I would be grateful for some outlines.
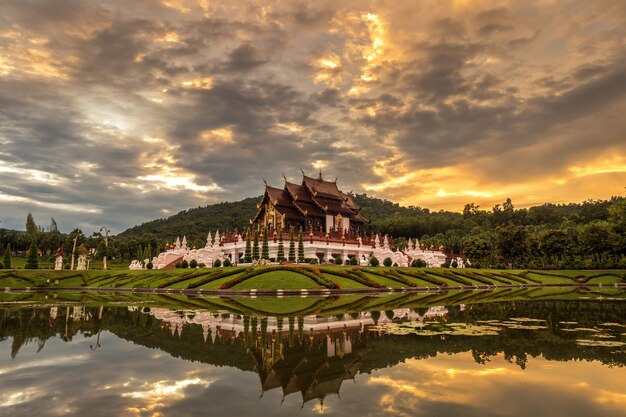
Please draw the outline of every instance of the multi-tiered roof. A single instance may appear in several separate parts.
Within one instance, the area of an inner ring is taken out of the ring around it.
[[[369,221],[360,214],[360,208],[356,203],[352,195],[344,193],[338,189],[337,182],[324,180],[321,171],[317,179],[304,175],[301,184],[290,183],[285,177],[285,183],[282,189],[266,185],[264,194],[258,206],[259,210],[253,220],[255,224],[270,225],[277,228],[292,226],[317,229],[321,227],[325,230],[339,227],[337,221],[350,220],[345,222],[351,230],[363,230],[363,225]]]

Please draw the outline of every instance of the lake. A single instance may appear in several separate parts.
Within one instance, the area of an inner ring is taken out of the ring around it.
[[[224,298],[98,293],[11,293],[0,296],[0,415],[13,416],[291,416],[295,415],[424,416],[585,416],[626,416],[626,305],[622,289],[576,289],[439,292],[385,296],[354,295],[319,298]]]

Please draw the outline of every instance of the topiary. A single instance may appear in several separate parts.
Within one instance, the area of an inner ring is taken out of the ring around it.
[[[193,258],[189,264],[190,268],[194,268],[194,269],[198,267],[198,262],[194,259]]]
[[[220,259],[216,259],[213,264],[213,267],[221,267],[222,263],[221,263]]]
[[[11,250],[9,245],[8,244],[5,250],[3,262],[5,268],[7,269],[11,269],[12,265],[11,264]]]
[[[153,268],[153,264],[152,262],[148,262],[146,265],[146,267],[148,270],[152,270]]]
[[[476,262],[472,263],[470,267],[472,268],[479,269],[481,268],[481,264],[479,262]]]
[[[309,264],[314,265],[318,263],[317,259],[310,259]]]
[[[379,260],[375,257],[370,257],[369,260],[369,264],[374,267],[380,266],[379,265]]]
[[[231,266],[231,262],[230,259],[226,258],[223,263],[224,268],[225,267],[229,267]]]
[[[386,267],[391,267],[393,262],[392,262],[391,258],[387,257],[383,260],[383,265]]]
[[[358,265],[358,261],[356,257],[357,256],[352,256],[350,259],[350,265]]]
[[[205,263],[199,263],[198,266],[199,268],[203,268],[207,266],[206,265]]]
[[[334,263],[337,265],[342,265],[343,263],[342,257],[339,254],[336,258],[335,256]]]
[[[181,268],[181,264],[180,262],[175,264],[175,268],[179,269]]]
[[[181,263],[181,268],[183,269],[187,269],[189,266],[189,264],[187,260],[183,260]]]
[[[39,267],[38,257],[37,252],[37,247],[36,242],[37,241],[33,240],[30,246],[26,263],[24,267],[24,269],[38,269]]]
[[[506,269],[506,265],[502,263],[497,263],[495,266],[496,269]]]
[[[452,268],[456,268],[458,267],[458,263],[457,260],[453,260],[450,264],[451,269]]]
[[[419,268],[422,267],[426,267],[427,265],[425,261],[421,259],[414,259],[411,263],[411,267]]]

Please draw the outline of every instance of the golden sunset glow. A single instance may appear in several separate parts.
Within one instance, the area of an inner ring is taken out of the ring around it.
[[[626,101],[625,76],[626,5],[610,0],[588,2],[453,0],[388,3],[325,1],[311,3],[271,2],[250,7],[235,2],[217,3],[204,0],[166,0],[126,8],[115,1],[85,1],[76,5],[54,4],[57,14],[48,14],[45,7],[19,1],[2,7],[0,25],[0,139],[1,192],[10,214],[24,211],[30,201],[70,206],[79,194],[96,200],[89,207],[120,207],[132,200],[136,216],[158,216],[164,207],[170,210],[259,195],[262,177],[275,184],[310,167],[341,177],[347,189],[409,205],[458,211],[471,201],[486,209],[511,197],[516,207],[600,199],[623,194],[626,183]],[[108,200],[88,188],[97,178],[109,191]],[[45,185],[37,171],[54,179]],[[34,189],[27,197],[19,192],[32,185]]]

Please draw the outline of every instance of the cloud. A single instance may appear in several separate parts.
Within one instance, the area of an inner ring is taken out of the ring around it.
[[[300,170],[324,164],[328,176],[339,176],[342,188],[416,205],[459,210],[470,200],[485,205],[511,194],[518,205],[608,197],[621,193],[626,170],[613,156],[624,154],[623,136],[626,99],[624,39],[626,15],[623,5],[609,0],[588,3],[571,19],[565,4],[548,3],[466,2],[400,3],[383,8],[375,2],[272,3],[253,9],[242,4],[144,0],[133,2],[60,1],[5,2],[0,27],[0,190],[3,227],[23,228],[25,214],[31,210],[39,220],[55,216],[64,231],[107,223],[116,233],[134,224],[194,206],[258,195],[262,188],[260,177],[280,186],[283,173],[297,182]],[[612,177],[593,188],[576,186],[599,176]],[[601,169],[609,160],[611,172]]]

